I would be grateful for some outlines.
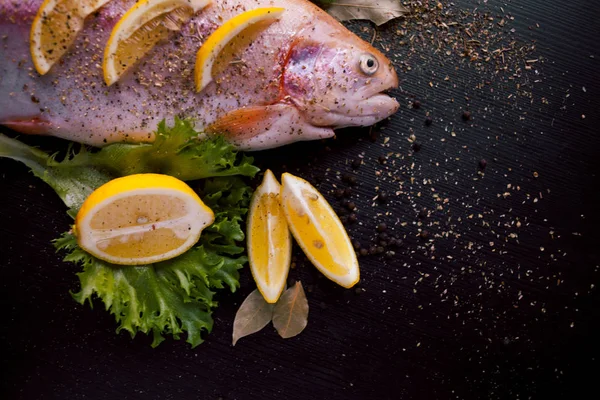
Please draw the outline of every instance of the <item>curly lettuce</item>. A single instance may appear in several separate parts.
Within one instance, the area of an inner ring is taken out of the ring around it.
[[[179,257],[155,264],[142,266],[119,266],[97,259],[79,248],[75,236],[68,231],[55,241],[56,248],[67,253],[64,260],[83,266],[83,271],[78,273],[81,288],[72,294],[76,302],[93,304],[94,297],[101,299],[107,311],[114,315],[118,325],[117,331],[128,331],[133,338],[138,332],[153,335],[152,347],[158,346],[167,335],[179,340],[185,333],[187,342],[194,347],[202,343],[204,334],[210,332],[213,325],[212,310],[218,305],[214,298],[217,289],[228,289],[233,292],[239,287],[239,271],[246,263],[245,248],[240,245],[245,239],[242,227],[252,191],[242,178],[254,176],[259,170],[252,163],[252,158],[237,153],[234,148],[221,137],[199,138],[190,123],[184,120],[176,120],[173,127],[167,127],[164,122],[159,125],[155,142],[151,144],[113,144],[94,152],[84,147],[59,162],[51,155],[0,134],[0,156],[11,158],[24,163],[55,190],[69,208],[69,213],[73,216],[90,193],[104,183],[119,176],[148,172],[168,174],[184,180],[200,180],[190,183],[215,214],[215,222],[204,231],[196,246]]]

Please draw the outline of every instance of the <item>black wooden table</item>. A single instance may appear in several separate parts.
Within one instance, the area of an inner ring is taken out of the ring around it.
[[[242,299],[254,288],[248,269],[244,269],[239,293],[219,295],[214,329],[204,344],[193,350],[182,341],[168,340],[153,350],[148,337],[115,333],[116,323],[98,301],[93,310],[75,303],[68,292],[78,289],[77,267],[62,262],[49,242],[68,228],[70,220],[62,203],[52,190],[16,162],[0,160],[0,320],[1,366],[0,399],[308,399],[489,399],[562,398],[593,388],[599,371],[597,341],[600,336],[598,203],[600,127],[600,3],[592,0],[545,0],[483,1],[462,0],[441,9],[419,10],[414,16],[379,27],[374,43],[393,59],[403,83],[394,93],[403,106],[397,114],[377,127],[340,132],[336,140],[299,144],[255,155],[261,167],[290,171],[314,182],[344,217],[350,234],[370,254],[360,257],[362,279],[358,290],[342,290],[321,277],[298,253],[291,279],[301,279],[308,290],[310,313],[308,328],[298,337],[282,341],[270,327],[231,346],[232,319]],[[402,240],[402,246],[382,246],[376,227],[384,221],[388,235]],[[350,27],[369,41],[375,36],[372,24],[353,22]],[[64,141],[40,138],[28,141],[52,149],[64,148]],[[356,203],[356,221],[346,213],[344,200]],[[350,188],[348,199],[336,200],[335,188]],[[372,200],[385,190],[387,201]]]

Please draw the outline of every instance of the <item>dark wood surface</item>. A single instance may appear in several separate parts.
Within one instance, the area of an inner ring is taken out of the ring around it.
[[[438,17],[450,26],[429,29],[434,13],[381,27],[375,43],[395,61],[403,84],[393,93],[403,105],[398,113],[377,128],[341,132],[336,140],[308,143],[257,154],[259,165],[280,172],[287,169],[316,183],[340,213],[344,206],[332,194],[334,187],[349,187],[340,179],[345,173],[358,178],[350,199],[357,204],[357,223],[346,225],[353,238],[370,248],[379,222],[386,222],[392,235],[402,239],[404,246],[361,258],[360,290],[343,290],[321,278],[299,254],[290,278],[304,281],[311,312],[307,329],[298,337],[282,341],[270,327],[231,346],[231,329],[236,308],[254,286],[248,270],[244,269],[239,293],[220,293],[214,329],[205,343],[193,350],[182,341],[168,340],[153,350],[148,337],[115,334],[115,322],[98,301],[93,309],[76,304],[68,293],[78,289],[75,265],[63,263],[50,244],[71,223],[64,206],[52,190],[16,162],[0,160],[0,320],[1,366],[0,399],[413,399],[498,399],[565,398],[594,389],[598,373],[599,301],[599,204],[600,86],[600,3],[592,0],[461,1],[450,8],[457,17]],[[485,59],[484,47],[494,58],[481,64],[460,56],[460,45],[438,46],[445,30],[464,29],[470,20],[483,24],[486,9],[493,20],[486,45],[479,27],[475,49]],[[52,149],[64,148],[64,141],[38,138],[28,141]],[[373,35],[373,26],[356,22],[351,28],[369,40]],[[389,193],[385,205],[373,200],[380,189]],[[413,133],[421,148],[417,153],[408,140]],[[350,164],[359,157],[363,163],[355,170]],[[484,158],[488,164],[481,174],[479,163]],[[507,49],[504,62],[496,49]],[[462,119],[465,109],[471,113],[470,121]],[[431,127],[424,124],[428,112],[432,119]]]

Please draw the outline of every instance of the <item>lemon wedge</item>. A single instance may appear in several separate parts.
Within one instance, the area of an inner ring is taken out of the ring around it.
[[[104,79],[107,85],[112,85],[131,67],[135,64],[160,41],[166,39],[171,32],[177,31],[196,13],[211,3],[211,0],[141,0],[131,7],[121,18],[114,27],[105,48],[103,64]]]
[[[258,8],[244,12],[228,20],[209,36],[197,52],[194,75],[196,91],[200,93],[212,80],[213,67],[219,54],[227,44],[241,32],[256,23],[264,21],[277,20],[286,9],[277,7],[268,7],[266,8]]]
[[[247,244],[250,268],[255,281],[260,292],[268,303],[276,303],[284,289],[291,262],[291,238],[284,213],[281,207],[280,198],[280,185],[271,171],[267,170],[264,175],[262,183],[256,190],[253,195],[250,206],[247,227]]]
[[[203,229],[214,222],[214,214],[188,185],[177,179],[166,175],[152,174],[138,174],[112,180],[96,190],[87,198],[77,214],[75,224],[75,233],[80,247],[96,257],[115,264],[128,265],[138,265],[158,262],[175,257],[185,252],[197,242]]]
[[[33,22],[30,33],[30,50],[35,68],[39,74],[45,75],[51,68],[67,51],[73,43],[77,35],[83,28],[85,18],[106,4],[109,0],[45,0],[39,8]]]
[[[282,177],[282,206],[290,229],[295,239],[311,262],[329,279],[344,287],[349,288],[355,285],[359,280],[359,267],[356,254],[346,231],[340,220],[324,197],[310,184],[305,180],[285,172]]]

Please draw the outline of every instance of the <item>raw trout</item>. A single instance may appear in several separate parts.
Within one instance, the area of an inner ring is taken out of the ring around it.
[[[356,36],[318,7],[305,0],[214,0],[179,29],[175,27],[169,38],[156,46],[115,84],[108,86],[103,81],[102,64],[103,52],[113,27],[136,0],[113,0],[87,18],[83,29],[68,53],[43,76],[37,73],[32,62],[29,46],[29,29],[42,0],[0,0],[0,124],[22,133],[46,134],[96,146],[119,141],[151,141],[158,122],[163,119],[171,120],[176,116],[195,119],[198,130],[223,133],[240,149],[257,150],[275,147],[298,141],[333,137],[334,129],[352,126],[369,126],[391,115],[398,109],[398,102],[382,92],[398,86],[398,79],[392,63],[379,51]],[[248,28],[228,46],[229,56],[227,65],[203,91],[195,93],[193,75],[195,56],[203,41],[224,22],[242,12],[256,8],[273,6],[286,8],[277,22]]]

